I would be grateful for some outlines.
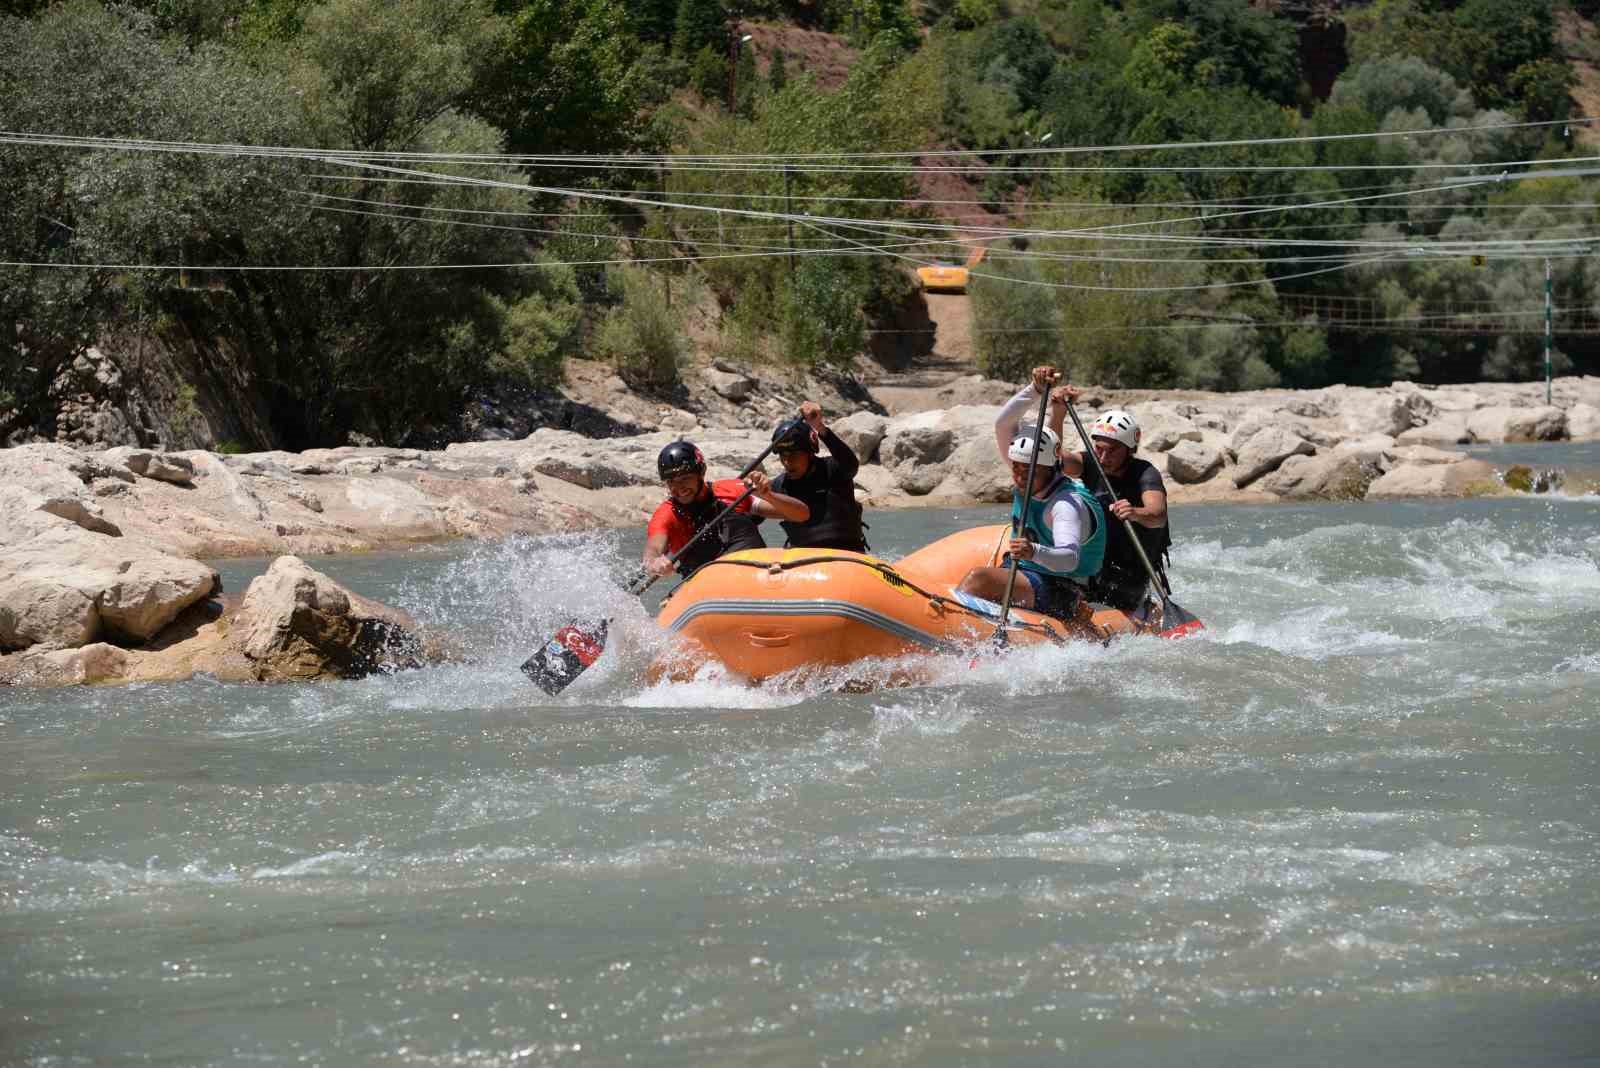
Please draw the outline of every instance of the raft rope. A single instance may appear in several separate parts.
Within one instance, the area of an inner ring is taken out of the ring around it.
[[[839,562],[859,565],[875,570],[892,585],[904,587],[925,598],[941,610],[954,609],[986,622],[993,622],[995,617],[975,610],[959,602],[923,589],[894,570],[890,565],[853,556],[831,555],[819,555],[788,561],[765,561],[718,558],[702,566],[707,568],[718,565],[744,566],[771,572],[822,563]],[[1045,636],[1058,644],[1065,644],[1066,638],[1047,625],[1012,619],[1007,625],[1007,629],[1036,632]]]

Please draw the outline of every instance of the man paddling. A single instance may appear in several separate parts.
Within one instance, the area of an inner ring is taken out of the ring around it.
[[[972,568],[957,587],[958,591],[991,600],[1002,599],[1010,582],[1010,561],[1014,558],[1025,582],[1014,585],[1010,604],[1035,610],[1063,620],[1077,619],[1084,600],[1084,583],[1099,572],[1106,544],[1108,524],[1098,501],[1080,481],[1063,473],[1059,466],[1059,437],[1048,428],[1018,427],[1024,412],[1041,403],[1057,374],[1052,367],[1038,367],[1032,372],[1032,382],[1003,406],[995,424],[996,445],[1010,466],[1014,486],[1012,511],[1013,531],[1002,566]],[[1028,492],[1028,474],[1038,440],[1031,496]]]
[[[1163,564],[1171,541],[1168,523],[1167,495],[1161,474],[1152,464],[1135,455],[1142,434],[1131,412],[1116,408],[1100,415],[1088,429],[1093,448],[1110,483],[1112,495],[1106,494],[1103,485],[1094,487],[1104,509],[1122,522],[1110,523],[1103,570],[1089,584],[1088,597],[1093,601],[1126,611],[1135,611],[1145,604],[1150,592],[1147,573],[1128,532],[1135,531],[1166,593],[1171,594]],[[1060,433],[1068,401],[1076,403],[1083,390],[1066,383],[1052,390],[1049,425]],[[1073,477],[1083,478],[1086,459],[1082,451],[1062,451],[1062,470]]]
[[[803,502],[810,513],[804,521],[782,520],[788,547],[823,548],[866,553],[861,508],[854,495],[854,479],[860,465],[853,451],[826,425],[820,405],[807,400],[800,405],[800,418],[782,422],[773,433],[773,449],[783,466],[783,472],[772,483],[774,490]],[[828,456],[819,455],[819,446],[826,446]]]
[[[709,482],[705,479],[706,463],[702,452],[692,443],[680,440],[667,445],[658,456],[658,473],[669,495],[657,508],[649,521],[642,563],[648,572],[662,577],[676,570],[686,577],[705,564],[729,552],[766,547],[752,516],[802,522],[810,515],[805,503],[776,491],[761,470],[754,470],[743,479],[726,479]],[[739,499],[747,489],[754,491],[676,562],[668,558],[717,516],[725,506]]]

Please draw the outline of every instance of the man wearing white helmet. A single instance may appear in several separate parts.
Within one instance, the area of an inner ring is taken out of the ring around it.
[[[1110,483],[1110,494],[1103,485],[1094,487],[1105,511],[1118,520],[1110,524],[1104,567],[1090,584],[1089,599],[1130,612],[1142,607],[1149,593],[1147,574],[1130,537],[1137,535],[1163,586],[1167,586],[1163,562],[1171,542],[1168,524],[1167,494],[1160,472],[1150,463],[1134,455],[1140,440],[1140,430],[1131,412],[1115,408],[1099,415],[1087,429],[1096,455]],[[1052,390],[1048,423],[1060,433],[1069,400],[1076,403],[1082,392],[1068,383]],[[1084,478],[1086,459],[1081,451],[1062,450],[1062,470],[1068,474]]]
[[[1083,601],[1084,584],[1100,571],[1109,528],[1100,504],[1079,479],[1065,476],[1059,468],[1059,435],[1049,429],[1019,425],[1024,413],[1038,406],[1056,377],[1053,367],[1034,368],[1031,383],[1003,406],[995,424],[996,445],[1010,466],[1013,483],[1013,533],[1004,566],[972,568],[957,587],[962,592],[992,600],[1001,600],[1010,581],[1010,559],[1015,558],[1019,575],[1027,580],[1015,585],[1011,603],[1063,619],[1073,619]],[[1027,494],[1029,468],[1037,437],[1038,451],[1031,496]]]

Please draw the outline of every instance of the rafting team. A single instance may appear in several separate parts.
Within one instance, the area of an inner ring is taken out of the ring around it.
[[[1168,588],[1164,565],[1169,544],[1166,490],[1159,470],[1135,455],[1141,435],[1133,415],[1121,409],[1103,412],[1087,431],[1109,486],[1089,487],[1100,480],[1083,453],[1062,449],[1062,426],[1070,404],[1082,394],[1076,386],[1061,384],[1054,367],[1034,367],[1030,383],[1003,405],[994,426],[997,448],[1011,469],[1013,536],[999,567],[974,567],[956,588],[962,593],[995,601],[1004,597],[1014,557],[1019,576],[1010,603],[1068,621],[1083,616],[1091,602],[1130,612],[1142,611],[1150,594],[1148,574],[1131,537],[1136,535],[1163,588]],[[757,523],[768,518],[779,521],[789,547],[867,552],[861,508],[854,495],[854,477],[861,465],[851,449],[828,427],[816,402],[802,403],[798,418],[785,421],[774,431],[772,448],[784,471],[771,481],[758,468],[742,478],[707,481],[705,457],[693,443],[670,442],[658,456],[658,473],[669,495],[649,520],[642,564],[654,575],[690,574],[725,553],[766,547]],[[1023,426],[1021,421],[1049,395],[1046,426]],[[730,504],[736,504],[703,538],[693,539]],[[1032,493],[1027,493],[1030,464],[1033,468]]]

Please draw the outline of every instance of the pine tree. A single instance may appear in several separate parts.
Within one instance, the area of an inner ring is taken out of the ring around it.
[[[775,94],[781,92],[787,84],[787,75],[783,50],[779,49],[774,52],[769,68],[768,76],[770,89]]]
[[[673,42],[674,49],[682,58],[692,57],[708,46],[721,55],[727,54],[728,40],[727,14],[719,0],[679,0]]]

